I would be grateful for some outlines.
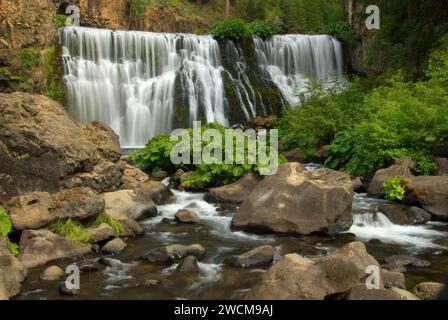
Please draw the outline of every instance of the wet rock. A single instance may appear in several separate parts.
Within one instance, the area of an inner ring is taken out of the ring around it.
[[[79,291],[75,289],[71,289],[67,288],[66,284],[65,283],[61,283],[59,286],[59,290],[60,294],[67,296],[75,296],[79,294]]]
[[[252,289],[247,295],[246,299],[303,300],[321,300],[336,294],[347,293],[356,285],[365,283],[366,271],[367,266],[379,266],[378,262],[368,254],[364,245],[360,242],[354,242],[345,246],[338,251],[326,256],[309,259],[303,257],[296,254],[289,254],[285,256],[278,262],[273,265],[263,276],[261,282]]]
[[[252,231],[271,231],[281,233],[292,233],[306,235],[316,232],[324,232],[332,234],[349,229],[352,223],[352,205],[353,195],[350,176],[344,173],[324,168],[310,171],[298,163],[288,163],[279,167],[276,174],[268,176],[257,185],[245,200],[235,214],[231,222],[234,227]]]
[[[119,237],[108,242],[102,247],[101,251],[105,253],[118,254],[122,252],[125,248],[127,246],[125,242],[121,239]]]
[[[386,258],[385,261],[386,263],[381,266],[389,271],[404,272],[406,271],[406,266],[410,266],[418,268],[425,268],[430,266],[432,264],[428,261],[422,260],[411,256],[403,255],[396,255]]]
[[[92,123],[87,126],[75,123],[60,104],[42,95],[36,95],[20,92],[8,94],[0,94],[0,141],[1,149],[5,151],[0,153],[0,177],[0,201],[4,202],[12,197],[29,192],[39,191],[52,193],[57,192],[64,186],[65,180],[74,175],[91,172],[96,165],[103,161],[116,162],[120,159],[121,151],[118,136],[108,127],[97,122]],[[99,179],[107,183],[109,187],[117,187],[114,180],[110,180],[110,176],[103,176],[98,172]],[[81,183],[78,187],[85,186]]]
[[[412,177],[411,168],[416,164],[412,159],[408,157],[403,158],[399,158],[394,160],[394,164],[387,168],[378,170],[375,174],[368,188],[368,195],[374,197],[380,197],[384,196],[383,184],[388,179],[396,176],[400,176],[405,178]]]
[[[192,255],[199,259],[203,258],[205,254],[205,249],[200,244],[184,245],[175,244],[169,246],[157,248],[153,249],[139,259],[151,262],[168,262],[184,258],[184,257]]]
[[[178,189],[181,183],[181,178],[185,171],[181,169],[178,169],[170,178],[169,185],[167,186],[171,189]]]
[[[191,255],[184,258],[177,267],[176,270],[177,273],[197,273],[199,272],[199,268],[198,264],[197,259],[195,256]]]
[[[65,271],[59,267],[57,266],[52,266],[47,268],[41,273],[40,278],[41,280],[45,280],[50,281],[58,280],[66,275]]]
[[[161,181],[168,177],[170,175],[165,171],[159,171],[151,174],[151,179],[157,181]]]
[[[132,219],[128,218],[123,218],[125,219],[117,219],[120,223],[121,227],[120,228],[120,236],[123,237],[130,237],[144,234],[145,232],[143,228],[139,223]]]
[[[202,223],[202,222],[198,215],[194,212],[190,210],[182,209],[180,210],[178,210],[175,215],[175,219],[179,222],[184,223],[194,223],[198,224]]]
[[[114,267],[122,263],[119,260],[110,258],[102,257],[97,260],[98,263],[104,266],[109,267]]]
[[[136,220],[140,220],[155,217],[157,214],[157,209],[153,201],[149,198],[143,201],[138,199],[137,196],[133,190],[122,190],[114,192],[107,193],[101,194],[105,202],[105,212],[109,215],[118,220],[131,219]]]
[[[383,269],[382,272],[383,281],[385,288],[390,288],[394,287],[402,289],[406,289],[405,282],[405,277],[403,273],[390,271]]]
[[[226,258],[224,262],[230,265],[243,268],[248,268],[266,265],[272,263],[274,256],[274,248],[268,245],[266,246],[262,246],[249,251],[241,255],[237,255]]]
[[[28,272],[26,268],[15,256],[11,255],[9,251],[6,247],[6,243],[3,237],[0,236],[0,300],[8,299],[15,296],[20,292],[21,284],[27,276]]]
[[[406,189],[411,191],[406,194],[406,201],[410,201],[412,202],[417,201],[427,211],[440,219],[448,219],[448,176],[416,176],[408,180],[406,184]]]
[[[158,181],[145,181],[147,182],[142,182],[135,185],[132,188],[137,196],[137,200],[144,201],[150,198],[156,205],[164,204],[170,201],[173,196],[172,192],[162,183]]]
[[[246,199],[258,183],[259,183],[260,179],[256,174],[251,173],[246,175],[234,183],[220,187],[210,189],[205,195],[204,199],[208,202],[215,203],[227,203],[239,205]]]
[[[91,240],[96,243],[99,242],[107,240],[116,236],[114,231],[111,226],[105,223],[103,223],[98,226],[94,228],[92,228],[88,230],[90,235]]]
[[[435,158],[434,160],[437,165],[438,169],[436,176],[447,176],[448,174],[448,158]]]
[[[87,260],[85,261],[81,261],[77,263],[78,268],[79,266],[80,271],[87,273],[91,273],[100,271],[104,269],[104,265],[98,262],[91,260]]]
[[[149,181],[149,176],[145,173],[139,169],[131,165],[126,163],[125,165],[124,163],[124,169],[123,174],[121,178],[121,184],[120,189],[123,190],[133,189],[135,185]]]
[[[414,206],[410,207],[406,205],[390,203],[383,203],[379,205],[378,210],[387,216],[387,217],[392,223],[402,225],[406,225],[423,224],[431,220],[431,216],[429,213],[422,209]]]
[[[81,256],[86,254],[91,251],[90,245],[67,239],[59,236],[46,229],[40,229],[38,230],[26,230],[22,232],[20,243],[20,254],[18,258],[25,267],[29,268],[41,265],[53,260]]]
[[[420,300],[417,296],[410,292],[396,287],[393,287],[389,289],[391,292],[395,293],[401,297],[403,301],[404,300]]]
[[[416,296],[423,300],[433,300],[437,299],[438,295],[441,291],[442,290],[444,285],[442,283],[432,282],[424,282],[415,286],[412,291]]]
[[[104,207],[104,200],[93,190],[86,188],[75,188],[77,189],[65,190],[51,195],[46,192],[34,192],[14,197],[6,205],[11,220],[15,229],[20,230],[40,228],[59,218],[67,218],[71,217],[79,219],[84,219],[92,217],[98,214]]]
[[[357,177],[351,180],[353,191],[358,193],[362,192],[366,192],[365,191],[364,185],[360,177]]]
[[[295,148],[290,150],[285,151],[281,151],[281,154],[285,157],[288,162],[300,162],[300,161],[302,158],[303,154],[299,148]]]
[[[347,300],[360,300],[364,301],[373,300],[407,300],[400,295],[390,290],[384,289],[368,289],[364,284],[360,284],[351,288]]]

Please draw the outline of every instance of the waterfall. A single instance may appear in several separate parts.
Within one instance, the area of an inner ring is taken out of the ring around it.
[[[176,121],[183,126],[188,126],[195,120],[202,120],[208,122],[216,122],[227,125],[226,104],[219,47],[217,42],[210,36],[200,36],[188,34],[175,34],[126,31],[116,31],[78,27],[67,27],[61,30],[61,42],[63,46],[64,78],[67,87],[69,108],[75,118],[81,122],[96,120],[106,123],[120,136],[122,146],[131,147],[144,145],[148,139],[159,134],[170,132],[174,127]],[[183,115],[177,104],[182,97],[189,110]],[[176,95],[176,87],[181,86],[181,94]]]
[[[255,38],[255,42],[256,58],[261,72],[264,76],[269,78],[274,82],[290,105],[296,105],[300,103],[299,94],[305,92],[309,83],[309,79],[324,83],[324,86],[330,86],[334,84],[331,80],[332,76],[341,80],[343,73],[343,62],[342,45],[335,38],[324,35],[281,35],[275,36],[268,40],[263,40],[259,38]]]

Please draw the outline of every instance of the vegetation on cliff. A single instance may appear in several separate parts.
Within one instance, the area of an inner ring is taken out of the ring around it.
[[[18,245],[10,241],[8,237],[12,229],[12,224],[7,215],[6,211],[2,205],[0,205],[0,237],[4,238],[6,241],[6,246],[9,251],[14,255],[18,255]]]

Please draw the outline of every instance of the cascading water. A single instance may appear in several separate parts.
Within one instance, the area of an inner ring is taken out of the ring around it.
[[[178,79],[182,86],[182,95],[188,105],[187,121],[178,120],[180,125],[188,125],[200,118],[208,122],[217,122],[223,124],[228,124],[225,106],[225,97],[219,48],[218,43],[210,36],[199,36],[188,34],[175,34],[126,31],[116,31],[78,27],[67,27],[61,30],[61,39],[64,49],[63,56],[65,71],[64,80],[67,86],[70,109],[78,121],[85,122],[96,120],[109,124],[120,135],[122,146],[143,146],[150,137],[171,131],[174,126],[175,119],[180,117],[176,104],[176,87]]]
[[[263,40],[259,38],[255,38],[255,43],[256,57],[261,73],[274,82],[290,105],[296,105],[301,103],[298,94],[305,92],[309,83],[309,79],[323,83],[327,85],[332,85],[330,78],[342,79],[343,73],[343,54],[342,45],[335,38],[324,35],[281,35],[275,36],[268,40]]]

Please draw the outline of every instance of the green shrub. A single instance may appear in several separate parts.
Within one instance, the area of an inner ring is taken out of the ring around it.
[[[149,4],[149,0],[129,0],[130,14],[130,20],[135,23],[140,22],[143,16],[144,11],[147,5]]]
[[[119,237],[121,233],[121,230],[122,226],[120,222],[112,217],[108,215],[103,211],[102,211],[93,222],[90,223],[89,227],[94,228],[104,223],[107,224],[112,227],[116,236]]]
[[[65,15],[61,14],[57,14],[54,19],[54,24],[55,24],[57,28],[65,27],[67,25],[67,21],[68,17]]]
[[[325,26],[321,29],[321,33],[333,36],[339,40],[350,44],[356,42],[356,38],[349,23],[345,21],[338,21]]]
[[[14,243],[10,242],[8,236],[12,229],[12,224],[7,215],[6,211],[3,206],[0,205],[0,237],[3,237],[6,241],[6,246],[9,251],[14,255],[18,255],[18,245]]]
[[[22,65],[27,67],[31,67],[39,65],[41,61],[41,57],[40,50],[38,47],[33,46],[31,47],[19,50],[17,54],[21,58],[22,64]]]
[[[268,38],[278,34],[282,31],[281,28],[271,23],[264,21],[259,20],[255,20],[248,25],[253,34],[262,38]]]
[[[215,37],[222,40],[226,39],[233,40],[237,40],[249,38],[253,35],[250,30],[244,21],[239,19],[231,19],[219,22],[214,25],[210,33]]]
[[[383,189],[385,193],[385,197],[390,200],[396,200],[401,201],[404,199],[405,195],[405,189],[402,184],[402,177],[398,176],[396,176],[385,181],[383,185]]]
[[[66,238],[71,240],[78,241],[82,243],[86,243],[90,242],[90,234],[87,228],[84,226],[77,220],[73,218],[60,218],[49,225],[48,228],[49,230],[58,235]]]

